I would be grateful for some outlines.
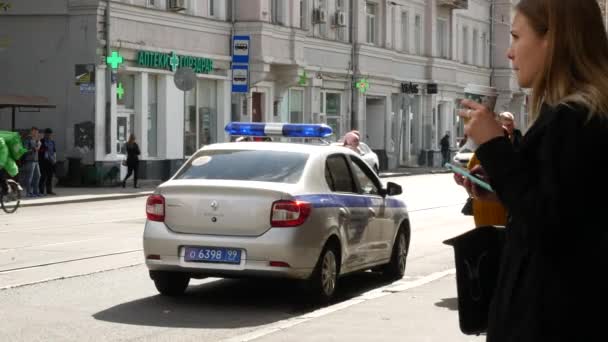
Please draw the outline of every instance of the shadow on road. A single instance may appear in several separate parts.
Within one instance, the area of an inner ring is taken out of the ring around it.
[[[145,326],[166,327],[223,329],[260,326],[307,313],[320,308],[306,292],[302,284],[283,280],[261,279],[252,280],[234,279],[221,279],[197,285],[191,285],[184,296],[171,298],[157,295],[114,306],[92,315],[98,320],[116,323]],[[377,274],[366,272],[345,277],[340,280],[336,303],[350,299],[371,290],[388,284]]]
[[[458,298],[444,298],[439,302],[435,303],[435,306],[444,308],[448,308],[449,310],[456,311],[458,310]]]

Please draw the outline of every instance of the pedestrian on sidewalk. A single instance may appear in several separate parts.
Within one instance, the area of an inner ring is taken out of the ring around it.
[[[129,138],[126,144],[127,155],[126,164],[127,162],[128,171],[126,176],[122,182],[122,187],[125,188],[127,179],[133,174],[134,178],[134,188],[138,188],[137,184],[138,178],[138,173],[139,155],[141,154],[139,146],[136,142],[136,138],[134,134],[130,134]]]
[[[510,140],[515,148],[518,149],[521,144],[522,134],[520,130],[515,127],[515,122],[514,115],[510,112],[503,112],[499,114],[500,121],[503,126],[507,132]]]
[[[448,130],[440,141],[441,150],[442,156],[442,162],[441,166],[443,166],[450,161],[450,133]]]
[[[21,160],[23,161],[23,183],[25,184],[26,192],[26,197],[40,197],[41,195],[39,191],[40,170],[39,165],[39,157],[38,152],[40,148],[39,131],[37,127],[32,127],[29,134],[23,142],[23,146],[27,151],[23,156]]]
[[[496,193],[481,193],[466,179],[465,184],[476,198],[498,198],[510,212],[497,285],[489,311],[487,342],[569,341],[605,341],[605,315],[600,312],[608,306],[608,274],[604,270],[608,269],[608,217],[606,213],[608,184],[605,180],[608,159],[608,118],[608,42],[599,6],[596,0],[522,0],[516,5],[511,34],[512,40],[508,55],[516,71],[519,87],[532,89],[530,112],[532,122],[517,152],[492,113],[485,107],[473,101],[462,100],[466,109],[458,115],[469,122],[464,126],[469,138],[479,145],[476,153]]]
[[[41,175],[40,182],[39,181],[40,194],[53,195],[57,195],[53,191],[53,178],[56,161],[56,146],[52,136],[53,132],[51,128],[46,128],[44,132],[44,136],[41,140],[41,146],[38,152]]]
[[[360,135],[358,131],[351,131],[347,133],[346,133],[344,137],[344,140],[343,145],[359,154],[361,153],[360,148],[359,150],[360,139]]]

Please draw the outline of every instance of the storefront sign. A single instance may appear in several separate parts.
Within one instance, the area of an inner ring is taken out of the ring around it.
[[[197,73],[208,73],[212,72],[214,68],[213,64],[213,60],[206,58],[178,55],[173,52],[171,53],[165,53],[146,51],[138,51],[137,60],[138,65],[149,68],[166,69],[175,72],[178,68],[185,67],[190,67]]]
[[[106,57],[106,63],[110,65],[110,67],[114,70],[118,69],[119,67],[123,62],[123,58],[118,51],[113,51],[111,55],[111,56]]]
[[[365,79],[361,79],[356,83],[356,87],[362,94],[366,93],[369,88],[369,82]]]
[[[75,85],[88,84],[95,84],[95,64],[75,64]]]

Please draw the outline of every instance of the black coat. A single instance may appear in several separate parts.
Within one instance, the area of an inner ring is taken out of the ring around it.
[[[141,153],[138,144],[134,142],[135,143],[128,143],[126,144],[127,156],[127,164],[129,167],[133,167],[138,163],[139,159],[139,157],[138,157]]]
[[[508,138],[496,138],[480,146],[476,153],[491,180],[491,184],[510,214],[498,283],[490,310],[487,342],[510,341],[547,341],[554,342],[569,341],[608,341],[608,303],[608,179],[608,121],[597,117],[588,121],[588,111],[581,107],[561,105],[554,108],[543,106],[540,116],[524,137],[519,152],[515,152]]]

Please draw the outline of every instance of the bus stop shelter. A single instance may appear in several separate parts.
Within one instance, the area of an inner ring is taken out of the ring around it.
[[[56,108],[56,105],[50,104],[48,98],[39,96],[28,96],[6,95],[0,95],[0,109],[5,108],[12,108],[11,117],[11,130],[15,132],[15,117],[17,108],[22,109],[31,109],[31,110],[43,108]]]

